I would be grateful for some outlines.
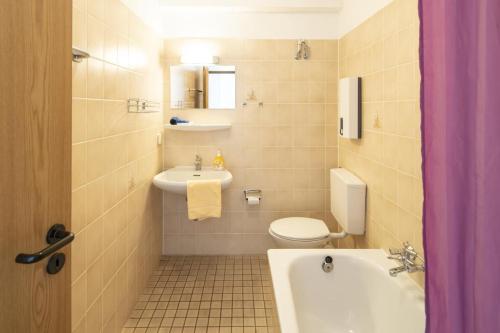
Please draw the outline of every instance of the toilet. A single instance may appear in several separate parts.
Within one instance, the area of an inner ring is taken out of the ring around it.
[[[338,233],[331,233],[323,220],[304,217],[291,217],[283,218],[273,221],[270,226],[269,232],[278,248],[324,248],[331,239],[343,238],[350,234],[353,235],[364,235],[365,227],[366,193],[366,185],[357,177],[345,169],[341,168],[330,169],[330,211],[343,230]]]
[[[279,248],[324,248],[330,239],[330,232],[325,223],[321,220],[312,218],[300,217],[289,217],[276,220],[272,222],[269,231],[270,234]]]

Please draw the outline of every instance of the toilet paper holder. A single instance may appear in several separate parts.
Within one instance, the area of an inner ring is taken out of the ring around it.
[[[255,197],[259,199],[259,202],[262,198],[262,191],[259,189],[247,189],[242,192],[244,192],[245,200],[249,201],[248,200],[249,197]]]

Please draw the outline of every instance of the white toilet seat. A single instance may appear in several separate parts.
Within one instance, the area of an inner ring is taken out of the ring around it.
[[[318,242],[329,238],[330,233],[328,228],[322,220],[302,217],[289,217],[276,220],[272,222],[269,229],[269,233],[274,237],[289,241],[300,242]]]
[[[328,239],[328,236],[326,237],[321,238],[317,239],[292,239],[279,235],[275,234],[272,230],[269,230],[269,232],[273,237],[284,240],[288,241],[304,243],[321,241],[324,240]]]

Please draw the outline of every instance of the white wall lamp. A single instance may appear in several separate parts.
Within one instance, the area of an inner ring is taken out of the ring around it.
[[[180,60],[182,64],[200,65],[209,64],[218,64],[219,62],[219,57],[210,55],[200,54],[186,54],[181,56]]]

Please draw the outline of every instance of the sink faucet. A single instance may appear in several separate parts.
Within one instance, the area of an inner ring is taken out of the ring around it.
[[[420,271],[422,272],[425,271],[425,266],[423,258],[421,258],[412,246],[407,242],[403,243],[403,248],[399,249],[389,249],[390,255],[387,259],[395,260],[401,263],[401,266],[396,267],[389,270],[390,275],[394,277],[398,275],[399,273],[404,272],[412,273]],[[420,261],[420,264],[417,263],[417,260]]]
[[[198,153],[195,158],[194,165],[196,171],[200,171],[202,168],[202,159],[200,155],[199,157]]]

